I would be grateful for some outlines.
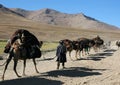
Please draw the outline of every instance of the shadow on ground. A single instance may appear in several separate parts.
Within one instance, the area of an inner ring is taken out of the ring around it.
[[[113,49],[109,49],[104,51],[105,52],[114,52],[118,50]]]
[[[62,85],[63,83],[61,81],[53,80],[46,79],[37,77],[30,77],[26,78],[23,78],[10,80],[2,81],[1,80],[0,85]]]
[[[3,60],[3,56],[0,56],[0,60]]]
[[[69,67],[71,68],[67,68],[63,70],[57,70],[44,73],[43,72],[43,76],[49,76],[56,77],[60,76],[73,77],[81,77],[90,76],[97,75],[101,75],[101,73],[97,72],[93,72],[95,71],[99,71],[97,70],[102,71],[106,70],[104,69],[92,69],[81,67]]]
[[[117,50],[111,49],[110,50],[106,50],[103,52],[94,54],[90,54],[87,58],[82,58],[78,60],[90,60],[99,61],[105,58],[113,55],[113,53]]]

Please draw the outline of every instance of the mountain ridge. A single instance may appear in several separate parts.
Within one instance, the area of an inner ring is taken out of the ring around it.
[[[87,16],[83,13],[71,14],[64,13],[57,11],[53,9],[45,8],[39,10],[31,11],[19,8],[7,8],[0,4],[0,12],[4,12],[9,14],[10,13],[14,14],[18,16],[26,18],[26,19],[38,22],[47,24],[60,26],[65,27],[70,27],[79,29],[83,28],[84,29],[97,29],[101,30],[106,29],[114,30],[119,29],[118,27],[114,26],[98,20],[94,18]]]
[[[15,14],[19,16],[24,17],[21,13],[18,13],[10,9],[5,7],[1,4],[0,5],[0,13],[2,13],[11,14],[9,13]]]
[[[35,21],[37,21],[43,23],[54,25],[63,26],[77,28],[92,29],[118,29],[118,27],[114,26],[98,20],[94,18],[88,16],[82,13],[74,14],[69,14],[60,12],[53,9],[46,8],[40,9],[42,10],[32,11],[27,11],[23,9],[20,9],[25,11],[25,13],[24,13],[20,11],[16,8],[17,9],[11,9],[11,10],[21,14],[22,15],[28,19]],[[27,13],[27,17],[26,15]]]
[[[91,28],[91,23],[94,23],[95,25],[96,27],[96,23],[98,27],[102,27],[102,23],[98,21],[94,20],[94,18],[86,17],[85,16],[83,13],[77,14],[70,14],[62,13],[58,11],[57,12],[53,10],[49,9],[46,10],[46,9],[34,11],[29,11],[20,9],[16,9],[21,12],[19,13],[17,12],[12,10],[11,8],[7,8],[3,6],[0,6],[0,39],[9,39],[12,33],[18,29],[25,29],[30,31],[31,32],[35,34],[39,40],[48,41],[58,41],[62,39],[71,39],[73,40],[79,38],[77,37],[81,37],[92,38],[97,36],[95,35],[99,35],[100,36],[107,41],[110,40],[114,40],[119,39],[120,31],[120,30],[114,30],[108,27],[108,29],[105,28],[103,31],[103,28],[98,30],[98,28],[96,29]],[[86,25],[90,25],[90,29],[88,28],[84,28],[83,29],[82,24]],[[47,22],[49,22],[49,24],[44,24],[40,22],[41,21],[41,19]],[[35,18],[40,20],[40,21],[38,21],[32,20]],[[80,23],[81,27],[80,26],[75,28],[75,26],[79,25]],[[21,16],[19,15],[21,15],[20,13],[25,14]],[[78,19],[82,20],[78,22]],[[92,21],[88,23],[88,21]],[[14,10],[16,10],[15,7]],[[100,23],[99,25],[97,24]],[[72,26],[73,24],[73,28]]]

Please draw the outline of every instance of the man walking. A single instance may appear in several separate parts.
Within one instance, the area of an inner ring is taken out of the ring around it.
[[[58,45],[56,53],[57,59],[57,68],[58,70],[61,62],[62,64],[63,70],[65,67],[65,62],[67,61],[66,58],[66,53],[67,51],[66,46],[65,46],[63,41],[59,41],[59,47]]]

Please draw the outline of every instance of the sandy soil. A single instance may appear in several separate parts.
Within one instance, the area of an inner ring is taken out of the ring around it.
[[[54,55],[55,57],[55,52],[49,52],[45,54],[39,59],[37,59],[37,66],[39,70],[40,73],[39,74],[35,72],[34,66],[32,60],[28,60],[27,62],[26,71],[26,76],[20,77],[22,78],[17,78],[13,70],[13,60],[10,64],[6,72],[5,76],[5,80],[3,82],[0,78],[0,85],[120,85],[120,49],[117,49],[117,47],[113,45],[111,45],[111,47],[107,49],[101,50],[101,51],[96,53],[93,51],[91,51],[89,55],[83,56],[82,59],[78,60],[75,60],[74,53],[75,53],[73,50],[72,55],[72,61],[69,57],[67,53],[67,57],[66,68],[64,69],[62,69],[62,65],[58,71],[56,68],[56,58],[53,59]],[[22,75],[23,66],[22,61],[19,61],[17,68],[18,73]],[[4,66],[2,67],[0,67],[0,77],[1,77],[3,72]],[[0,63],[1,64],[6,60],[1,60]]]

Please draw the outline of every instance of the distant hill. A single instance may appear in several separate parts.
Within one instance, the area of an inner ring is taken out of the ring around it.
[[[114,26],[103,22],[95,19],[91,17],[87,16],[82,13],[76,14],[70,14],[62,13],[58,11],[51,9],[49,9],[47,8],[36,11],[28,11],[23,9],[13,8],[15,9],[10,9],[13,11],[20,14],[21,15],[27,18],[28,19],[35,21],[40,21],[38,22],[45,23],[54,25],[63,26],[77,28],[92,29],[117,29],[119,28]]]
[[[0,39],[9,39],[10,36],[18,29],[24,29],[28,30],[34,34],[39,40],[48,41],[58,41],[62,39],[69,39],[74,40],[81,37],[92,38],[96,37],[98,35],[103,39],[106,41],[119,39],[120,31],[118,28],[117,27],[106,24],[95,19],[87,16],[81,13],[79,14],[70,14],[62,13],[58,11],[50,9],[44,9],[36,11],[30,11],[18,8],[7,8],[2,5],[0,5]],[[119,30],[112,30],[114,29],[118,29]]]
[[[21,14],[11,10],[8,8],[7,8],[0,4],[0,13],[12,14],[18,16],[25,17]]]
[[[28,11],[23,9],[17,8],[11,8],[9,9],[25,17],[29,16],[29,14],[30,16],[32,12],[35,12],[33,11]]]

